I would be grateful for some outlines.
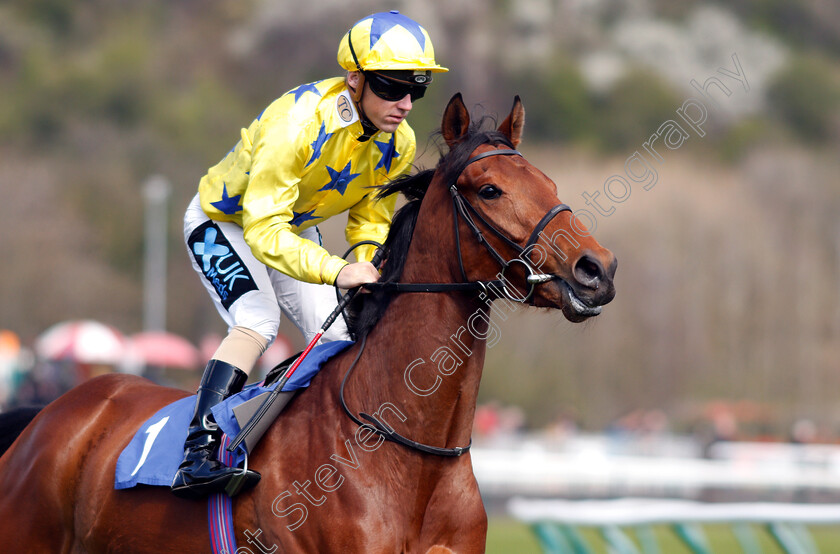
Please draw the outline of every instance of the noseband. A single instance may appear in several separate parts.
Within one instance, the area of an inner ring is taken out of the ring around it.
[[[496,149],[472,156],[453,180],[449,188],[453,203],[453,221],[459,268],[464,282],[456,283],[371,283],[364,288],[397,292],[431,292],[476,291],[495,297],[503,296],[515,302],[527,302],[533,295],[536,285],[553,280],[555,276],[550,274],[538,273],[530,260],[530,253],[534,248],[544,228],[561,212],[572,211],[570,207],[561,203],[550,209],[536,225],[524,247],[509,238],[483,217],[461,193],[457,187],[457,180],[470,164],[491,156],[523,156],[519,151],[512,149]],[[462,256],[459,223],[461,218],[473,233],[478,241],[502,267],[498,279],[470,281],[467,276]],[[505,272],[513,265],[518,263],[522,265],[527,273],[526,284],[529,288],[527,294],[523,295],[511,291]],[[493,234],[517,253],[518,257],[507,260],[488,242],[484,234],[476,223],[476,219]]]
[[[554,279],[554,275],[537,273],[530,261],[530,253],[539,239],[541,233],[553,218],[562,212],[572,210],[566,205],[561,203],[550,209],[536,225],[524,247],[511,240],[484,218],[466,199],[457,188],[457,183],[453,182],[449,189],[453,200],[454,228],[459,266],[464,282],[468,281],[462,257],[458,222],[460,217],[473,232],[479,242],[502,267],[499,280],[490,282],[475,282],[499,286],[500,290],[508,299],[519,302],[525,302],[532,297],[536,284],[547,282]],[[515,263],[522,264],[527,272],[526,282],[530,287],[525,297],[510,292],[503,274]],[[495,235],[520,255],[507,261],[486,239],[473,218],[477,219]],[[461,173],[471,164],[491,156],[504,155],[522,156],[519,151],[510,149],[497,149],[478,154],[468,159]]]

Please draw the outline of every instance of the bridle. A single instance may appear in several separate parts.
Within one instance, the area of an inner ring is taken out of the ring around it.
[[[554,275],[537,273],[530,259],[530,254],[544,229],[559,213],[572,210],[566,205],[561,203],[550,209],[536,225],[524,247],[511,240],[483,217],[457,189],[457,180],[466,168],[471,164],[491,156],[523,156],[516,149],[495,149],[475,155],[469,158],[462,169],[453,178],[449,188],[453,204],[453,220],[459,267],[464,281],[459,283],[402,283],[394,282],[365,284],[366,289],[403,293],[427,293],[460,291],[481,293],[496,298],[503,296],[513,301],[524,303],[532,298],[536,285],[556,279]],[[385,423],[362,411],[358,417],[349,410],[344,397],[345,386],[365,347],[366,335],[361,337],[361,345],[342,382],[339,395],[342,407],[347,415],[358,425],[366,427],[379,434],[385,439],[428,454],[451,457],[460,456],[471,448],[472,440],[466,447],[444,448],[419,443],[401,435]],[[462,218],[478,240],[502,267],[499,279],[470,281],[467,276],[463,261],[460,241],[459,222]],[[515,263],[521,263],[527,271],[526,282],[530,288],[524,297],[510,291],[504,273]],[[488,242],[476,222],[476,218],[491,232],[517,253],[519,257],[507,260]],[[368,421],[363,422],[359,417]]]
[[[415,283],[381,282],[365,285],[366,289],[396,292],[433,292],[476,291],[495,298],[503,296],[513,301],[523,303],[531,299],[535,290],[535,285],[556,279],[552,274],[538,273],[530,259],[530,255],[546,226],[559,214],[565,211],[571,212],[571,208],[565,204],[559,204],[550,209],[536,225],[524,247],[513,241],[484,218],[461,193],[457,186],[457,180],[470,164],[491,156],[523,156],[519,151],[512,149],[495,149],[475,155],[468,159],[463,168],[454,177],[449,187],[453,205],[453,222],[459,269],[463,279],[461,283]],[[470,281],[467,276],[462,256],[459,223],[461,218],[479,241],[502,268],[496,280],[482,280]],[[524,296],[516,292],[512,292],[509,282],[505,277],[505,272],[514,264],[521,264],[527,272],[526,281],[528,292]],[[507,260],[488,242],[484,234],[476,223],[476,219],[494,235],[517,253],[518,257]]]
[[[498,281],[499,290],[511,301],[526,302],[532,297],[537,284],[553,280],[556,276],[549,274],[537,273],[530,260],[530,254],[544,229],[559,213],[572,210],[566,205],[561,203],[550,209],[536,225],[524,247],[511,240],[484,218],[467,200],[458,189],[455,182],[449,188],[453,201],[454,229],[459,266],[464,281],[468,281],[462,257],[458,221],[460,216],[472,231],[479,243],[483,245],[502,268]],[[522,264],[527,272],[526,281],[530,288],[524,297],[511,293],[503,274],[515,263]],[[488,242],[474,220],[473,216],[494,234],[517,253],[518,257],[507,260]],[[488,151],[471,157],[465,164],[465,168],[473,163],[491,156],[500,155],[521,155],[520,151],[500,149]],[[491,286],[489,281],[485,286]]]

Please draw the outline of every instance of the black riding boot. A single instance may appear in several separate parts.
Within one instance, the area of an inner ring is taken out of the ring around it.
[[[247,375],[243,371],[228,363],[217,360],[211,360],[206,368],[197,392],[196,405],[186,441],[184,458],[174,478],[171,489],[177,497],[198,499],[217,492],[225,492],[231,496],[255,485],[260,479],[259,473],[249,470],[243,473],[242,469],[228,467],[216,460],[216,453],[222,433],[212,416],[211,408],[232,394],[241,391],[247,379]]]

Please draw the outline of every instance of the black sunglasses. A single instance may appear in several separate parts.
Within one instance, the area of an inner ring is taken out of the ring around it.
[[[365,72],[366,81],[369,85],[372,92],[378,97],[384,100],[393,102],[401,100],[408,94],[413,102],[423,97],[426,91],[427,85],[415,85],[389,79],[373,72]]]

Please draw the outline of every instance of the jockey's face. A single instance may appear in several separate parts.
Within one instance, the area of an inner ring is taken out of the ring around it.
[[[365,87],[366,88],[361,101],[365,114],[376,127],[387,133],[393,133],[411,110],[413,106],[410,95],[406,94],[402,99],[395,101],[390,101],[384,100],[375,95],[370,89],[366,82]]]
[[[361,108],[371,123],[384,132],[393,133],[411,110],[413,106],[409,93],[399,100],[393,101],[384,100],[371,91],[369,85],[365,83],[365,89],[362,95]],[[359,72],[351,72],[348,76],[348,84],[355,89],[359,83]]]

